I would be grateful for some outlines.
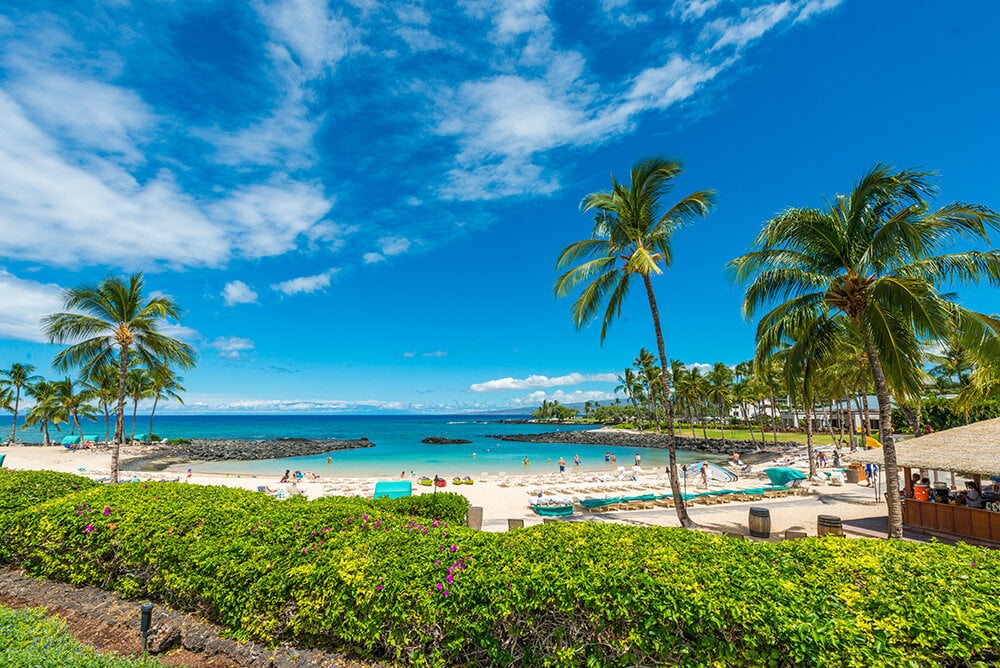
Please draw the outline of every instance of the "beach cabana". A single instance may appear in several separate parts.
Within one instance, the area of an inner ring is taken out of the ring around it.
[[[982,479],[1000,476],[1000,417],[934,433],[896,443],[896,459],[904,478],[903,521],[905,526],[920,531],[952,538],[962,538],[1000,547],[1000,511],[1000,498],[983,492],[984,509],[957,505],[956,500],[928,495],[926,500],[917,499],[910,475],[915,470],[942,471],[954,473],[972,479],[983,490]],[[868,464],[884,465],[884,457],[882,447],[849,455],[850,461]]]
[[[401,481],[379,482],[375,483],[374,498],[398,498],[412,495],[412,490],[411,481],[407,480]]]
[[[63,438],[61,443],[65,446],[76,446],[80,444],[81,438],[79,435],[71,435]]]

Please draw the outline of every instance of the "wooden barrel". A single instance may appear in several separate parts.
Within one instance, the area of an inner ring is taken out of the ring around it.
[[[749,508],[749,532],[752,537],[768,539],[770,535],[771,522],[769,510],[767,508],[755,507]]]
[[[844,536],[843,526],[841,518],[829,515],[819,515],[817,522],[817,536],[829,535],[838,536]]]
[[[523,519],[508,519],[508,530],[523,528],[525,523]]]

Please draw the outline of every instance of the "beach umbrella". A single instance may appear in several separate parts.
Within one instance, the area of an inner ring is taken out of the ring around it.
[[[718,465],[705,461],[701,461],[694,464],[688,465],[685,475],[686,478],[700,477],[702,466],[707,463],[712,472],[712,479],[723,483],[734,482],[738,480],[738,476],[730,471]]]

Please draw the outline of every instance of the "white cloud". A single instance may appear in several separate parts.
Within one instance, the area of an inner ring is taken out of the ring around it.
[[[323,69],[331,67],[360,45],[360,32],[346,19],[333,13],[328,0],[280,0],[276,2],[256,2],[254,5],[275,41],[286,46],[309,74],[314,75]]]
[[[417,28],[408,26],[398,28],[394,31],[396,35],[402,39],[412,51],[416,52],[440,50],[449,47],[449,44],[429,31],[423,28]]]
[[[231,306],[236,304],[249,303],[256,303],[258,298],[258,294],[246,284],[242,281],[236,280],[228,283],[223,287],[222,295],[227,305]]]
[[[20,279],[6,271],[0,269],[0,337],[5,338],[37,342],[47,341],[40,327],[40,318],[63,310],[62,296],[62,288],[54,284],[46,284]]]
[[[671,13],[679,18],[683,21],[688,21],[701,18],[708,12],[720,4],[721,0],[675,0]]]
[[[217,350],[220,357],[231,359],[239,359],[244,354],[254,350],[255,346],[252,340],[234,336],[216,338],[206,343],[207,347]]]
[[[384,256],[391,256],[404,253],[410,249],[411,242],[408,238],[401,236],[389,236],[379,239],[378,244]]]
[[[385,260],[384,256],[376,252],[368,252],[363,255],[363,262],[366,264],[372,264],[380,262]]]
[[[431,357],[442,358],[448,355],[448,351],[443,351],[437,350],[439,351],[426,352],[422,353],[422,356],[427,357]]]
[[[127,268],[154,268],[160,262],[181,266],[219,266],[236,255],[255,258],[293,251],[301,239],[336,247],[350,230],[324,220],[332,205],[319,184],[297,181],[279,174],[265,182],[246,186],[205,205],[185,192],[169,170],[160,169],[141,182],[124,168],[94,153],[82,161],[65,155],[67,149],[29,120],[20,105],[0,90],[0,179],[0,226],[5,232],[0,255],[58,265],[105,264]]]
[[[332,277],[340,270],[336,268],[332,268],[327,271],[316,275],[299,277],[273,285],[272,288],[287,295],[292,295],[302,293],[311,293],[329,286]]]
[[[403,357],[406,358],[415,357],[417,353],[415,352],[417,351],[408,351],[403,353]]]
[[[475,392],[494,392],[563,386],[570,386],[588,382],[613,382],[617,380],[617,376],[612,373],[585,374],[576,372],[552,378],[542,375],[532,375],[522,379],[509,377],[477,383],[470,385],[469,390]]]
[[[175,323],[169,323],[159,327],[159,332],[169,337],[190,343],[198,341],[202,336],[196,329]]]
[[[783,2],[764,5],[752,9],[744,8],[739,19],[723,18],[717,19],[709,23],[705,28],[703,34],[707,36],[718,35],[717,39],[711,48],[713,51],[729,45],[741,48],[750,42],[760,37],[791,14],[794,6],[789,0]]]
[[[609,401],[615,398],[613,394],[609,392],[597,391],[583,391],[579,390],[572,392],[565,392],[558,390],[555,392],[548,394],[544,391],[539,391],[531,393],[525,396],[513,399],[511,403],[514,406],[536,406],[546,399],[550,401],[556,400],[563,404],[576,403],[590,401]]]

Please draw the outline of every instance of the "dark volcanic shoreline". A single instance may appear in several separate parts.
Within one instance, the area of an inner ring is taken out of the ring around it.
[[[506,441],[519,442],[558,443],[626,448],[635,447],[668,449],[667,435],[660,433],[646,433],[631,431],[607,429],[599,430],[582,430],[551,432],[534,434],[490,435],[486,437]],[[675,442],[677,449],[709,454],[730,455],[734,450],[740,452],[744,460],[758,458],[770,455],[784,454],[791,450],[803,447],[801,443],[781,441],[776,446],[772,441],[763,445],[758,441],[746,440],[703,438],[693,438],[689,436],[675,435]]]
[[[230,439],[192,439],[189,444],[177,445],[167,445],[153,444],[135,452],[133,456],[123,462],[122,468],[130,470],[162,470],[171,465],[189,461],[257,460],[316,455],[342,450],[372,447],[376,445],[363,436],[359,439],[343,440],[327,440],[300,438],[285,438],[257,441]]]

